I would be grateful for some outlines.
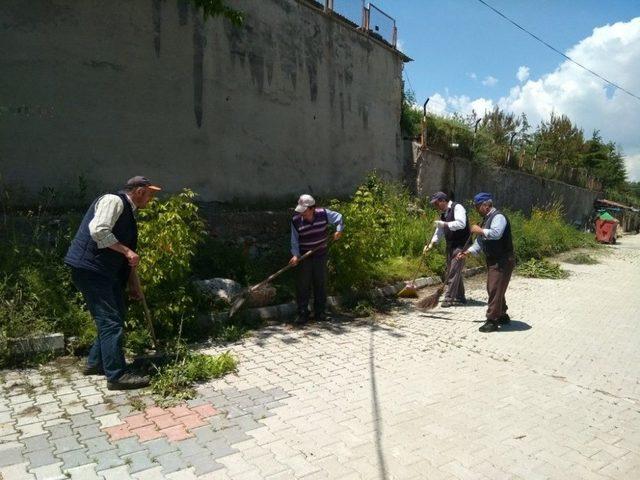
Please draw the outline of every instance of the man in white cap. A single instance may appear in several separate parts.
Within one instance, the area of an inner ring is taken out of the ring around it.
[[[302,262],[298,269],[296,286],[297,294],[298,316],[296,323],[306,323],[309,319],[309,310],[308,306],[312,285],[314,297],[314,316],[316,321],[322,321],[326,319],[326,272],[328,235],[327,228],[329,224],[337,226],[333,240],[337,240],[341,237],[344,225],[341,214],[325,208],[317,207],[314,199],[311,195],[303,194],[299,198],[291,224],[291,257],[289,264],[298,265],[300,257],[309,251],[314,250],[313,254]]]

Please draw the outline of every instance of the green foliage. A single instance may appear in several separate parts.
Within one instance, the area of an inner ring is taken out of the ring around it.
[[[179,194],[162,201],[156,200],[150,203],[146,209],[140,211],[138,250],[141,260],[138,270],[147,301],[152,311],[156,332],[159,337],[168,338],[175,335],[178,322],[184,319],[189,331],[193,331],[200,299],[191,282],[192,262],[197,249],[205,237],[205,225],[198,212],[198,207],[195,202],[196,194],[186,189]],[[135,305],[129,319],[133,325],[140,329],[146,329],[141,306]]]
[[[421,131],[422,113],[416,105],[416,100],[414,92],[405,90],[403,93],[401,108],[401,119],[400,123],[402,131],[407,135],[411,137],[415,137],[419,135]]]
[[[221,377],[237,370],[237,360],[228,352],[213,356],[194,353],[184,348],[179,352],[175,361],[159,369],[157,374],[152,377],[151,388],[154,393],[166,401],[177,401],[189,399],[195,397],[194,383],[202,382]]]
[[[574,248],[594,246],[595,242],[592,235],[577,230],[565,222],[562,216],[562,207],[558,203],[543,209],[534,209],[529,219],[519,212],[509,212],[508,216],[511,224],[512,234],[517,260],[521,262],[531,259],[541,259],[546,256],[550,256]]]
[[[20,211],[11,207],[11,194],[5,189],[2,193],[3,218],[0,233],[0,298],[0,355],[7,361],[6,350],[2,353],[7,338],[24,337],[42,333],[57,331],[77,338],[75,347],[81,349],[92,342],[95,335],[95,328],[91,318],[84,308],[81,297],[71,282],[69,269],[62,263],[62,258],[67,249],[78,219],[75,215],[53,216],[47,210],[47,198],[43,198],[42,205],[34,211]]]
[[[242,24],[244,19],[242,12],[234,9],[228,6],[226,0],[190,0],[196,8],[202,8],[203,14],[205,20],[211,17],[222,16],[230,20],[234,25],[238,26]]]
[[[330,208],[342,213],[348,226],[342,238],[331,247],[330,258],[330,280],[336,291],[345,292],[368,288],[382,278],[389,278],[380,270],[380,265],[394,257],[420,253],[425,243],[427,224],[420,209],[416,213],[412,208],[412,200],[407,191],[396,185],[383,182],[374,172],[356,191],[350,201],[342,202],[335,200],[331,202]]]
[[[533,278],[556,279],[561,279],[569,277],[569,273],[561,268],[558,264],[550,262],[545,259],[537,259],[533,258],[518,266],[518,272],[524,276]]]

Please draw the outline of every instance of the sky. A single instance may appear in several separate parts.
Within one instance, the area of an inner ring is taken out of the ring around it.
[[[615,142],[624,154],[629,180],[640,181],[640,101],[610,86],[541,44],[476,0],[378,0],[373,4],[395,18],[398,31],[398,48],[414,60],[404,67],[405,87],[413,90],[420,105],[429,97],[429,111],[443,114],[458,112],[465,114],[474,110],[480,115],[497,105],[516,114],[525,113],[534,128],[554,112],[568,115],[589,137],[596,128],[605,140]],[[640,97],[640,0],[484,0],[489,4],[560,51],[609,80]],[[334,0],[334,8],[360,24],[362,0]],[[385,37],[390,34],[390,21],[374,11],[371,22]]]

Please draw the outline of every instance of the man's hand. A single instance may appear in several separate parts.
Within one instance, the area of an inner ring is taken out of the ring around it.
[[[294,266],[298,264],[299,262],[299,257],[294,255],[291,259],[290,258],[289,264]]]
[[[472,225],[470,229],[471,233],[479,235],[484,235],[484,231],[480,226],[476,225]]]
[[[143,295],[142,291],[139,286],[134,287],[130,285],[128,293],[129,293],[129,298],[133,300],[138,301],[142,300]]]
[[[138,254],[132,250],[128,249],[125,255],[126,258],[130,267],[134,268],[137,267],[140,261],[140,258]]]
[[[333,236],[333,240],[335,241],[339,240],[342,236],[342,232],[340,232],[336,231]]]
[[[444,228],[446,222],[438,220],[434,221],[435,228]]]
[[[433,243],[429,243],[429,244],[424,246],[423,251],[423,255],[427,254],[427,252],[431,250],[433,247]]]
[[[467,251],[462,251],[457,254],[455,258],[458,260],[461,260],[466,258],[469,254],[469,252]]]

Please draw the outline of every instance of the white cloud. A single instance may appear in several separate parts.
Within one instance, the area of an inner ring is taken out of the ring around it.
[[[587,137],[597,128],[604,139],[615,141],[625,154],[629,180],[640,180],[640,101],[617,89],[613,88],[583,69],[568,61],[564,61],[552,72],[535,79],[527,78],[511,88],[508,95],[494,102],[485,98],[470,99],[466,96],[452,97],[447,93],[443,98],[447,106],[465,111],[472,105],[479,107],[475,110],[481,115],[482,108],[496,103],[502,108],[517,114],[526,113],[532,126],[536,126],[542,119],[547,120],[553,110],[558,114],[565,114],[584,130]],[[640,91],[640,16],[627,22],[620,22],[595,28],[590,36],[584,39],[570,49],[567,54],[575,60],[637,95]],[[522,66],[518,71],[518,80],[524,71]]]
[[[498,83],[498,79],[490,75],[486,77],[485,78],[482,82],[483,85],[488,86],[493,86],[497,84]]]
[[[470,72],[472,73],[467,74],[472,80],[476,80],[477,78],[477,76],[475,72]]]
[[[403,40],[398,38],[396,44],[396,49],[400,51],[400,52],[404,52],[404,42]]]
[[[530,71],[529,67],[525,66],[520,66],[517,72],[516,77],[521,83],[525,81],[529,78],[530,72]]]

